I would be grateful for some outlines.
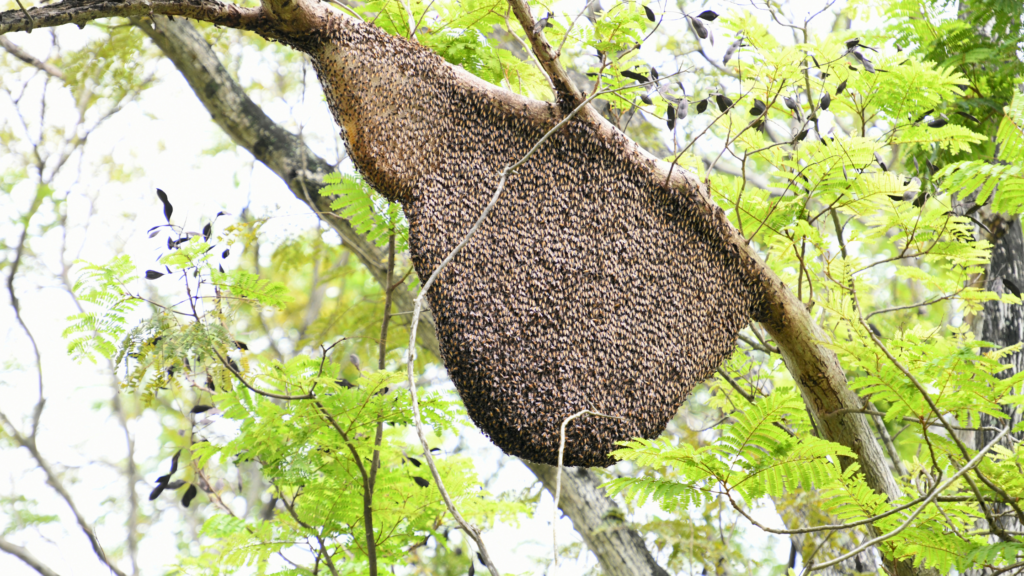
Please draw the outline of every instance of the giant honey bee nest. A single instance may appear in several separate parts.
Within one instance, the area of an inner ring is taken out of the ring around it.
[[[737,333],[757,311],[761,299],[749,265],[727,241],[726,222],[699,204],[695,190],[671,189],[636,155],[626,137],[601,138],[583,121],[572,121],[545,143],[509,180],[500,200],[475,237],[444,270],[428,294],[445,364],[473,421],[506,453],[537,462],[557,463],[560,425],[569,416],[585,409],[624,418],[620,420],[583,416],[567,425],[565,465],[608,466],[617,441],[660,434],[695,384],[707,378],[733,350]],[[329,31],[326,41],[343,48],[342,57],[329,50],[310,49],[332,109],[345,134],[353,160],[369,182],[390,199],[401,201],[410,224],[410,249],[417,272],[425,279],[470,230],[494,192],[501,169],[521,158],[560,117],[556,107],[548,124],[531,120],[458,81],[453,70],[429,50],[365,24],[351,24]]]

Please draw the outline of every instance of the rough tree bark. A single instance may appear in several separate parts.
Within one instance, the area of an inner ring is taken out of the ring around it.
[[[1019,217],[991,212],[988,208],[984,208],[976,215],[988,230],[978,228],[978,235],[992,244],[991,259],[984,275],[984,290],[1003,294],[1008,291],[1004,279],[1019,286],[1024,279],[1024,235]],[[981,313],[974,318],[972,329],[978,339],[994,344],[999,348],[1010,346],[1024,341],[1024,306],[1008,304],[1000,301],[987,301]],[[996,434],[994,430],[1017,425],[1024,417],[1014,406],[1003,406],[1002,410],[1009,416],[1009,421],[999,420],[987,414],[979,413],[977,423],[977,430],[962,434],[963,441],[975,449],[979,449],[992,441]],[[1000,528],[1009,532],[1021,532],[1023,528],[1014,514],[1007,514],[1011,508],[1003,504],[993,503],[991,507]],[[1024,370],[1024,351],[1018,350],[1000,360],[1011,367],[996,376],[1000,378],[1008,378]],[[1001,443],[1009,448],[1021,439],[1022,434],[1016,433],[1004,437]],[[970,570],[965,576],[988,576],[996,572],[990,569]],[[985,527],[984,522],[979,522],[979,527]]]
[[[306,204],[341,236],[344,247],[353,251],[383,287],[386,280],[383,252],[352,229],[347,220],[337,217],[329,208],[329,201],[318,193],[324,175],[334,170],[329,163],[312,152],[301,139],[274,123],[231,77],[207,42],[191,24],[182,20],[173,21],[161,16],[131,19],[164,53],[182,74],[213,119],[235,143],[247,150],[282,178],[294,195]],[[601,532],[606,511],[619,508],[599,487],[601,480],[590,472],[576,475],[566,474],[563,478],[562,511],[566,513],[598,559],[605,574],[610,576],[657,575],[666,573],[656,563],[636,530],[622,525],[614,537],[587,537]],[[432,323],[420,327],[418,339],[422,347],[441,357]],[[549,467],[537,467],[527,464],[550,492],[555,490]],[[413,295],[402,287],[392,292],[399,309],[410,309]],[[601,512],[595,513],[573,503],[584,502]]]
[[[636,161],[647,165],[653,176],[664,179],[671,187],[693,193],[698,199],[697,208],[715,216],[729,229],[729,243],[760,272],[768,313],[763,325],[776,342],[818,428],[825,438],[843,444],[853,451],[869,485],[892,500],[902,495],[864,415],[854,412],[861,408],[858,398],[848,387],[846,377],[835,354],[822,345],[830,339],[813,321],[804,305],[763,262],[740,234],[729,225],[722,212],[709,198],[706,189],[691,175],[675,169],[635,147]],[[67,0],[27,11],[10,11],[0,15],[0,34],[71,23],[82,24],[93,19],[116,16],[173,15],[208,21],[219,25],[249,30],[300,47],[329,21],[340,27],[353,26],[352,19],[311,0],[265,0],[260,8],[245,8],[215,0]],[[490,85],[462,70],[454,69],[457,80],[482,97],[516,110],[524,122],[547,122],[561,112],[556,107],[524,98]],[[534,22],[522,0],[509,0],[530,38],[539,60],[560,92],[561,101],[570,103],[578,99],[578,93],[560,65],[550,45],[531,34]],[[591,123],[598,138],[613,140],[620,138],[617,130],[589,109],[581,116]],[[344,81],[345,66],[342,54],[335,54],[332,71],[340,75],[328,78],[331,83]],[[907,563],[887,562],[887,570],[893,574],[914,574],[919,572]],[[300,167],[293,164],[281,174],[291,182]],[[395,82],[417,82],[416,78],[404,75],[388,79]],[[381,102],[381,107],[394,106],[393,102]],[[389,111],[381,109],[381,118]]]

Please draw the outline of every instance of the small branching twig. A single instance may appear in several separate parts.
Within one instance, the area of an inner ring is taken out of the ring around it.
[[[853,557],[870,547],[890,539],[899,534],[911,525],[915,518],[944,490],[959,478],[975,468],[989,451],[998,444],[1002,437],[1011,431],[1013,426],[1008,426],[998,435],[961,469],[946,481],[936,485],[923,502],[901,525],[889,532],[868,540],[849,552],[821,565],[808,565],[800,576],[804,576],[810,572],[825,569]]]

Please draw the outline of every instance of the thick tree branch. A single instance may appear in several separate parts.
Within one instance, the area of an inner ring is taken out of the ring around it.
[[[535,32],[537,22],[531,13],[530,8],[526,0],[507,0],[517,20],[522,27],[540,64],[551,80],[555,88],[557,97],[568,101],[570,109],[578,105],[583,98],[581,93],[560,62],[556,51],[547,40],[542,29]]]
[[[210,46],[194,27],[186,21],[174,21],[155,15],[152,21],[140,19],[133,20],[154,42],[175,65],[214,120],[234,142],[251,153],[284,181],[295,196],[306,204],[341,236],[344,248],[350,249],[383,287],[387,281],[386,253],[354,230],[348,221],[337,216],[330,208],[330,200],[316,192],[323,184],[323,176],[334,171],[334,167],[314,153],[300,138],[277,125],[250,99],[222,65]],[[424,318],[431,329],[422,331],[418,342],[437,356],[439,351],[432,318]],[[401,311],[412,310],[412,297],[407,290],[393,290],[394,306]]]
[[[66,0],[51,5],[34,7],[24,12],[17,10],[0,13],[0,35],[10,32],[29,31],[33,29],[73,24],[83,27],[92,20],[113,17],[138,17],[154,14],[179,16],[206,21],[222,26],[249,30],[270,35],[276,30],[275,22],[260,8],[245,8],[218,0]]]
[[[648,550],[640,534],[626,523],[624,513],[599,487],[601,479],[586,467],[564,468],[559,508],[568,515],[589,549],[597,555],[603,573],[609,576],[667,576],[667,572],[658,565]],[[556,489],[557,468],[523,461],[525,465],[541,480],[547,490],[553,495]]]

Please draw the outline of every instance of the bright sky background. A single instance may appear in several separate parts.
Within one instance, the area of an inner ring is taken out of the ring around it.
[[[202,152],[226,139],[169,61],[161,60],[155,71],[160,84],[117,115],[92,136],[82,175],[73,187],[69,213],[74,232],[68,240],[84,259],[102,263],[123,249],[143,270],[159,253],[158,240],[147,240],[146,229],[162,220],[162,211],[154,191],[157,186],[168,192],[175,207],[175,222],[197,230],[201,219],[222,210],[236,216],[248,205],[254,214],[273,214],[263,231],[272,242],[318,225],[318,219],[288,191],[278,178],[244,151],[208,156]],[[116,420],[89,408],[112,397],[111,383],[90,365],[80,365],[68,358],[62,334],[67,316],[77,311],[61,289],[41,283],[42,274],[21,278],[16,285],[25,318],[42,348],[47,402],[39,438],[40,449],[52,462],[75,470],[67,483],[86,519],[100,517],[104,497],[123,498],[125,487],[104,462],[120,462],[124,453],[124,438]],[[0,494],[30,497],[41,502],[40,510],[62,515],[61,525],[43,528],[38,538],[31,530],[11,536],[63,576],[88,576],[109,574],[95,558],[86,538],[75,528],[73,518],[49,487],[24,450],[0,449]],[[0,306],[0,407],[14,419],[28,415],[37,397],[31,350],[9,306]],[[546,492],[533,519],[526,519],[518,526],[500,526],[484,534],[497,564],[505,572],[529,571],[532,557],[550,557],[552,505]],[[336,159],[336,128],[310,72],[311,86],[303,105],[289,107],[280,100],[263,103],[265,111],[295,132],[301,123],[314,149],[326,159]],[[137,486],[146,513],[162,510],[161,519],[142,543],[140,556],[145,574],[158,574],[175,560],[173,531],[179,529],[178,504],[168,499],[147,502],[148,485]],[[87,217],[88,205],[80,196],[95,194],[99,185],[89,174],[99,161],[98,155],[110,151],[117,161],[139,169],[141,175],[127,184],[103,184],[89,234],[83,235],[78,227]],[[159,425],[151,413],[134,424],[138,461],[157,456]],[[501,454],[472,427],[466,434],[475,453],[481,477],[490,477]],[[515,462],[508,464],[489,489],[496,493],[524,488],[536,480],[529,471]],[[11,40],[37,56],[45,55],[49,40],[48,32],[10,34]],[[99,537],[107,546],[122,542],[122,517],[111,517],[97,526]],[[12,556],[0,553],[0,575],[9,576],[35,575],[34,571]],[[66,26],[57,33],[65,48],[81,43],[88,33]],[[252,65],[242,69],[241,77],[272,81],[270,71]],[[60,242],[53,234],[35,245],[42,254],[56,255]],[[566,517],[558,522],[559,542],[579,540]],[[583,565],[563,559],[562,575],[582,573]],[[782,527],[774,513],[761,509],[757,515],[762,522]],[[708,53],[719,58],[730,40],[720,37]],[[758,530],[748,531],[751,546],[763,547],[765,535]],[[788,555],[789,543],[778,539],[777,554],[781,563]],[[28,195],[22,189],[9,199],[23,209]],[[11,118],[11,102],[0,99],[0,117]],[[68,102],[54,98],[48,105],[53,110],[68,110]],[[0,235],[10,240],[21,231],[7,228]]]

